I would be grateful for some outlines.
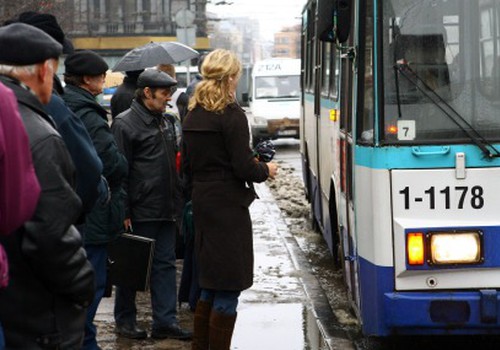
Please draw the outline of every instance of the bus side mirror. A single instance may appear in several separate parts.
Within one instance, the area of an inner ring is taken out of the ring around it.
[[[318,19],[317,20],[317,28],[318,36],[321,41],[331,42],[335,42],[335,37],[333,29],[334,25],[334,5],[335,1],[327,0],[319,0],[317,4]]]
[[[244,103],[248,103],[249,99],[249,94],[247,93],[242,93],[242,100]]]
[[[345,43],[349,37],[351,21],[351,4],[352,0],[319,0],[317,7],[318,14],[317,29],[320,41]]]
[[[335,30],[339,43],[345,43],[348,39],[350,34],[351,24],[351,6],[352,0],[337,0],[337,21]]]

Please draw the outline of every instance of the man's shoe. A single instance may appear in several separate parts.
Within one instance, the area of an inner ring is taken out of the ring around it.
[[[116,325],[115,332],[120,336],[131,339],[143,339],[147,338],[147,333],[145,330],[138,328],[136,324],[130,325],[124,324],[126,325]]]
[[[188,340],[192,340],[192,332],[187,331],[180,328],[179,324],[174,323],[174,324],[156,329],[152,329],[151,337],[155,339],[163,339],[170,338],[168,339]]]

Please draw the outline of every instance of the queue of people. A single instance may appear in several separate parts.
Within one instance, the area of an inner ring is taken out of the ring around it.
[[[99,349],[94,318],[106,288],[108,244],[126,231],[155,240],[151,277],[152,339],[192,340],[192,350],[229,350],[233,332],[239,295],[253,284],[252,225],[248,207],[257,196],[252,185],[277,176],[277,164],[258,161],[250,147],[250,137],[245,114],[236,101],[235,92],[241,72],[241,64],[234,54],[218,48],[205,57],[188,106],[187,97],[176,92],[175,72],[164,66],[128,73],[122,88],[117,90],[111,102],[113,121],[109,126],[107,113],[95,99],[102,91],[108,66],[102,57],[90,50],[75,50],[52,15],[27,11],[0,27],[0,349]],[[181,328],[177,320],[176,231],[187,199],[192,201],[195,238],[194,252],[201,294],[195,309],[193,332]],[[136,290],[116,285],[114,315],[117,336],[143,340],[149,334],[137,325]],[[64,90],[56,74],[60,57],[65,54]],[[178,165],[180,147],[182,151],[182,168]],[[182,111],[173,121],[168,117]]]

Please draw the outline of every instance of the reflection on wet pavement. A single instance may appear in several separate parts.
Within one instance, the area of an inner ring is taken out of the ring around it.
[[[262,349],[285,350],[304,350],[304,335],[302,330],[303,320],[303,304],[276,304],[260,303],[251,305],[247,304],[241,305],[238,311],[237,327],[235,330],[231,348],[235,350],[251,350]]]

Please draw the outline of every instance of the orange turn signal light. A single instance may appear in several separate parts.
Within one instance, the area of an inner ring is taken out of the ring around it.
[[[398,133],[398,129],[396,125],[388,125],[386,129],[388,134],[396,135]]]
[[[407,233],[407,256],[409,265],[424,265],[424,234],[420,232],[414,233]]]

